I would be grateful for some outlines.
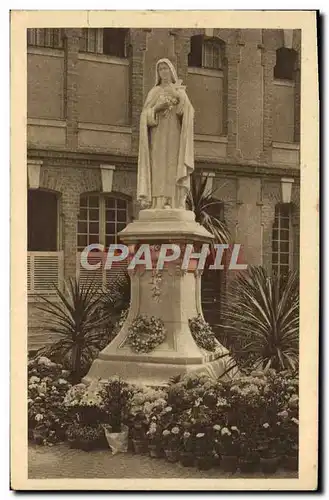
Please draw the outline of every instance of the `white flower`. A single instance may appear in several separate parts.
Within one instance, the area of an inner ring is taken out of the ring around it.
[[[50,360],[50,359],[44,356],[43,356],[38,359],[38,363],[39,365],[52,366],[53,364]]]
[[[199,433],[195,436],[198,438],[201,438],[205,436],[205,434],[203,433]]]
[[[239,432],[238,428],[235,426],[231,426],[231,430],[234,431]]]
[[[271,426],[267,423],[265,423],[264,422],[263,427],[267,429],[268,428]]]
[[[168,406],[163,410],[167,413],[168,413],[172,411],[172,407]]]
[[[222,428],[221,433],[222,437],[224,435],[231,435],[231,433],[228,428],[224,427],[225,428]]]
[[[288,412],[285,410],[282,411],[277,414],[280,418],[281,417],[284,418],[284,419],[288,417]]]
[[[189,432],[185,431],[183,435],[183,436],[185,439],[189,438],[191,434]]]
[[[175,427],[173,427],[171,432],[174,434],[178,434],[179,433],[179,429],[176,425]]]
[[[291,421],[297,425],[299,425],[299,420],[293,417],[292,419],[291,417]]]
[[[162,436],[166,436],[170,435],[170,431],[168,430],[164,430],[162,434],[164,435]]]
[[[43,415],[42,414],[38,414],[35,416],[35,420],[39,422],[39,421],[43,420]]]
[[[35,384],[39,382],[40,382],[40,378],[36,376],[32,376],[29,380],[30,385],[31,384]]]
[[[221,426],[217,424],[216,423],[213,427],[214,430],[219,431],[221,430]]]
[[[197,398],[197,399],[194,404],[194,406],[198,407],[198,405],[199,407],[202,401],[202,398]]]
[[[61,385],[67,385],[68,383],[65,379],[61,378],[58,380],[58,383]]]

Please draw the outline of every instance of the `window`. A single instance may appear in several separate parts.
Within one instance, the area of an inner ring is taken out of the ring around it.
[[[121,198],[117,198],[106,195],[90,194],[80,196],[80,210],[78,218],[77,243],[78,252],[81,252],[88,245],[96,243],[103,244],[107,248],[110,244],[114,244],[118,242],[117,233],[124,229],[128,222],[128,200]]]
[[[28,46],[34,46],[50,48],[55,48],[59,49],[63,48],[63,29],[43,28],[38,28],[36,29],[27,29],[27,42]]]
[[[127,55],[127,45],[126,43],[128,30],[121,28],[105,28],[103,29],[87,28],[82,29],[82,35],[80,39],[80,52],[98,53],[116,57],[125,58]]]
[[[58,198],[56,193],[39,190],[28,190],[28,205],[27,209],[28,223],[28,251],[41,251],[46,252],[57,251],[58,247],[57,243],[58,237]]]
[[[191,38],[191,50],[188,56],[188,65],[191,66],[208,68],[213,69],[223,69],[223,59],[224,49],[225,45],[223,41],[217,38],[205,38],[204,35],[196,35]]]
[[[274,68],[274,78],[276,79],[295,80],[295,73],[297,58],[297,54],[295,50],[282,47],[276,51],[276,64]]]
[[[287,274],[290,267],[291,243],[291,211],[290,204],[278,204],[275,208],[275,219],[272,232],[272,266],[273,274],[280,275]]]

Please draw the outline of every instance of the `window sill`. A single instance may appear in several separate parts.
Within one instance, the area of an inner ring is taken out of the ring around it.
[[[129,66],[129,59],[116,57],[98,53],[94,53],[80,52],[77,59],[82,60],[96,62],[104,63],[108,64],[125,66]]]
[[[42,55],[46,56],[45,55],[53,57],[62,58],[64,58],[64,49],[56,48],[45,47],[35,46],[28,46],[27,49],[27,54]]]
[[[278,86],[291,87],[295,87],[295,82],[291,80],[285,79],[274,79],[273,81],[274,85]]]
[[[205,76],[210,76],[218,78],[223,78],[224,74],[223,70],[219,69],[215,69],[202,67],[188,67],[188,74],[193,74]]]

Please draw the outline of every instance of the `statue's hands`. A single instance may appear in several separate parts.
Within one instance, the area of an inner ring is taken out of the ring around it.
[[[157,104],[154,107],[154,111],[157,112],[164,110],[167,110],[165,109],[169,108],[170,104],[168,101],[159,100]]]

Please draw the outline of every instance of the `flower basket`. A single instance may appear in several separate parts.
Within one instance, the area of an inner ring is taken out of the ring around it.
[[[173,463],[178,462],[180,457],[179,450],[177,449],[165,449],[164,451],[168,462]]]
[[[228,472],[235,473],[238,467],[238,463],[239,461],[237,456],[231,455],[222,455],[221,458],[220,466],[221,468],[224,472]]]
[[[180,453],[180,463],[185,467],[191,467],[194,465],[195,461],[195,457],[193,453],[192,452],[184,451]]]
[[[279,466],[279,461],[280,461],[279,457],[272,456],[274,457],[261,457],[260,460],[260,465],[261,471],[265,474],[274,474],[277,470]]]
[[[127,426],[121,425],[121,432],[112,432],[112,426],[104,424],[103,427],[105,433],[106,439],[113,455],[120,453],[126,453],[128,450],[128,438],[129,430]]]
[[[133,449],[134,453],[139,454],[147,454],[148,452],[148,444],[146,440],[144,439],[132,439]]]

